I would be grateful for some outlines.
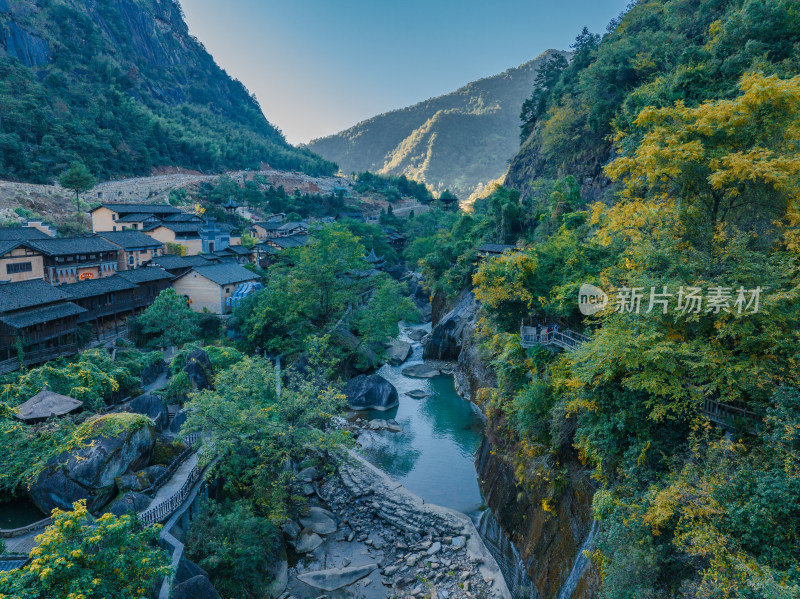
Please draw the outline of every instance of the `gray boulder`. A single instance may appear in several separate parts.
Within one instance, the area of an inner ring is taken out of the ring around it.
[[[167,472],[167,468],[159,465],[153,465],[133,473],[124,474],[116,480],[116,484],[120,492],[133,491],[137,492],[144,491],[150,488],[157,479]]]
[[[116,492],[115,480],[127,472],[137,470],[148,464],[156,438],[155,430],[150,421],[136,414],[116,413],[95,417],[86,423],[92,431],[89,435],[81,439],[77,447],[63,452],[50,458],[29,490],[29,496],[36,506],[45,513],[50,513],[55,508],[71,510],[73,502],[83,499],[87,500],[87,507],[93,512],[106,504]]]
[[[125,411],[134,413],[143,414],[147,416],[153,420],[157,431],[161,431],[167,426],[169,414],[167,407],[158,396],[150,393],[146,393],[135,398],[125,407]]]
[[[119,516],[130,513],[137,513],[147,508],[151,501],[150,497],[141,493],[130,491],[119,496],[106,507],[102,511]]]
[[[432,378],[441,374],[440,370],[424,363],[422,364],[417,364],[407,367],[402,370],[402,374],[409,377],[418,378]]]
[[[196,349],[189,353],[184,364],[183,371],[187,376],[192,386],[192,391],[196,392],[202,390],[210,388],[213,374],[213,369],[210,360],[206,351],[202,349]]]
[[[184,408],[177,412],[169,426],[169,430],[174,433],[178,433],[183,425],[186,421],[188,416],[188,410]]]
[[[304,529],[300,534],[294,544],[295,551],[300,554],[308,553],[313,551],[323,543],[323,539],[317,534],[310,529]]]
[[[301,524],[319,535],[327,535],[337,531],[337,525],[332,513],[320,507],[311,507],[307,516],[300,519]]]
[[[213,586],[208,577],[199,575],[173,586],[172,599],[222,599]]]
[[[399,405],[398,393],[395,387],[380,375],[359,375],[349,381],[344,390],[350,409],[355,410],[366,410],[370,409],[382,411],[391,409]]]
[[[421,329],[414,329],[408,333],[409,338],[410,338],[414,341],[421,341],[427,334],[425,330]]]
[[[208,578],[208,573],[202,568],[193,562],[183,557],[179,562],[173,578],[173,585],[179,584],[197,576],[204,576]]]
[[[430,337],[426,341],[423,353],[423,357],[427,359],[444,360],[457,360],[466,340],[467,334],[476,318],[479,305],[472,292],[466,291],[461,293],[454,308],[442,317],[432,330]]]
[[[422,399],[428,397],[430,394],[420,389],[415,389],[405,393],[406,395],[415,399]]]
[[[394,365],[399,365],[406,361],[410,356],[412,352],[411,344],[407,342],[394,339],[389,345],[386,352],[387,363]]]
[[[367,576],[377,569],[378,564],[368,564],[368,565],[340,568],[335,568],[324,570],[303,573],[297,576],[298,579],[312,587],[328,591],[332,591],[350,585]]]

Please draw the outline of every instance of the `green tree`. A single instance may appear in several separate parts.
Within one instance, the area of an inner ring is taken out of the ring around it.
[[[76,207],[78,212],[80,212],[80,194],[93,188],[96,182],[95,178],[85,165],[80,162],[76,161],[71,164],[69,169],[60,176],[59,181],[62,187],[74,191],[76,195]]]
[[[0,574],[0,599],[36,599],[49,596],[70,599],[139,599],[148,596],[153,582],[171,572],[169,557],[157,544],[160,526],[142,527],[129,515],[117,517],[107,513],[92,523],[84,501],[74,503],[71,513],[55,509],[52,515],[54,521],[40,537],[40,545],[31,551],[32,561],[25,567]]]
[[[134,336],[140,336],[145,345],[152,348],[159,347],[179,346],[197,338],[199,334],[199,315],[190,309],[185,298],[171,288],[162,291],[152,304],[132,323]]]

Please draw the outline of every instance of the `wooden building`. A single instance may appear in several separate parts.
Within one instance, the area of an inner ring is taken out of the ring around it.
[[[136,230],[141,230],[146,226],[170,215],[184,214],[180,209],[169,205],[144,204],[105,203],[91,210],[92,228],[93,233],[105,232],[122,231],[131,229]]]
[[[80,280],[101,278],[115,274],[118,269],[119,255],[119,247],[99,237],[71,237],[65,238],[38,239],[27,242],[29,246],[43,255],[43,263],[44,279],[53,285],[76,282]]]
[[[197,266],[175,279],[172,283],[173,290],[187,297],[192,309],[197,312],[202,312],[206,309],[215,314],[226,314],[229,310],[226,304],[227,298],[231,297],[241,283],[259,281],[260,277],[251,271],[235,263],[223,263],[206,266]]]
[[[154,258],[163,254],[163,244],[149,236],[139,231],[123,231],[119,232],[105,232],[98,235],[118,247],[118,272],[138,268]]]

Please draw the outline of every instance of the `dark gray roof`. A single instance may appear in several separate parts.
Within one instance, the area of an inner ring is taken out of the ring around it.
[[[71,302],[64,302],[52,305],[7,315],[0,316],[0,321],[9,326],[16,329],[20,329],[62,318],[79,314],[86,312],[85,309]]]
[[[98,235],[104,239],[127,250],[147,248],[157,248],[162,246],[161,242],[139,231],[123,231],[119,232],[103,232]]]
[[[35,420],[44,419],[55,416],[62,416],[79,409],[83,406],[83,402],[79,400],[50,391],[45,387],[38,393],[27,401],[20,405],[17,409],[16,417],[21,420]]]
[[[28,242],[32,247],[49,256],[57,256],[93,253],[113,251],[118,251],[118,247],[99,237],[71,237],[67,238],[57,238],[39,239]]]
[[[284,249],[297,248],[306,245],[308,239],[308,235],[293,235],[291,236],[281,237],[269,240],[273,243]]]
[[[0,313],[10,312],[26,308],[45,305],[51,303],[71,299],[71,296],[59,287],[54,287],[41,279],[33,280],[0,285]]]
[[[219,285],[226,285],[259,279],[258,275],[236,263],[224,263],[207,266],[201,266],[193,267],[191,271],[182,276],[188,276],[195,272]]]
[[[152,259],[148,262],[166,269],[187,268],[194,266],[203,266],[211,264],[217,259],[213,256],[206,257],[201,255],[189,256],[163,255]]]
[[[115,203],[104,203],[92,210],[92,212],[103,206],[120,214],[141,213],[145,212],[155,214],[167,214],[181,212],[178,208],[169,205],[157,204],[137,204]]]
[[[148,219],[156,218],[155,214],[149,213],[132,213],[118,218],[116,222],[140,222],[144,221]]]
[[[0,256],[4,255],[17,247],[23,245],[27,246],[28,244],[26,242],[17,240],[18,241],[9,240],[11,241],[4,241],[0,240]]]
[[[116,276],[120,277],[129,281],[132,283],[138,284],[161,280],[167,280],[172,278],[172,275],[162,268],[154,266],[146,266],[132,270],[119,272]]]
[[[303,228],[308,229],[308,223],[304,222],[294,221],[292,222],[288,222],[280,226],[279,230],[287,231],[292,230],[298,228]]]
[[[60,288],[68,293],[75,299],[79,299],[96,296],[117,291],[121,291],[135,289],[136,285],[129,281],[116,275],[112,276],[87,280],[60,286]]]
[[[253,223],[253,227],[258,226],[266,230],[276,230],[282,227],[282,222],[278,221],[261,221]]]
[[[235,254],[240,255],[247,255],[251,254],[253,250],[245,247],[241,245],[230,245],[227,249]]]
[[[184,234],[189,233],[194,233],[199,236],[200,231],[205,224],[200,222],[194,223],[185,223],[181,222],[177,223],[167,222],[160,222],[155,224],[152,228],[156,228],[160,226],[171,230],[176,233],[180,233]]]
[[[51,239],[51,237],[39,229],[32,227],[0,227],[0,241],[23,241],[35,239]]]
[[[203,222],[203,219],[195,214],[180,212],[182,213],[172,214],[160,219],[166,222]]]

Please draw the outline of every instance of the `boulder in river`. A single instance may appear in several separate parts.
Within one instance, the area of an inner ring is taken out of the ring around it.
[[[415,389],[405,393],[406,395],[415,399],[422,399],[428,397],[430,394],[420,389]]]
[[[305,528],[300,534],[294,544],[295,551],[300,554],[308,553],[313,551],[323,543],[323,539],[311,529]]]
[[[137,397],[130,401],[125,408],[125,411],[134,413],[143,414],[147,416],[153,420],[156,430],[160,431],[167,427],[169,415],[167,407],[156,394],[146,393]]]
[[[422,340],[427,334],[425,330],[421,329],[412,329],[408,334],[409,338],[417,342]]]
[[[331,569],[308,572],[298,575],[298,579],[310,586],[327,591],[332,591],[350,585],[367,576],[377,569],[377,564],[366,565]]]
[[[407,342],[395,339],[389,345],[386,352],[387,363],[394,365],[399,365],[406,361],[410,356],[412,352],[411,344]]]
[[[396,407],[399,403],[397,390],[389,381],[378,375],[359,375],[349,381],[344,390],[351,410],[371,410],[385,411]]]
[[[471,328],[471,324],[475,321],[479,305],[472,292],[461,293],[454,308],[442,317],[433,329],[425,344],[423,355],[425,359],[446,360],[457,360]]]
[[[424,363],[422,364],[417,364],[406,367],[402,370],[402,374],[409,377],[418,378],[432,378],[441,374],[440,370]]]
[[[76,431],[73,448],[64,451],[50,458],[29,490],[29,495],[36,506],[45,513],[49,513],[55,508],[71,511],[73,502],[85,499],[90,511],[95,511],[105,505],[116,492],[115,480],[126,472],[138,470],[148,463],[156,438],[154,427],[149,419],[139,414],[117,413],[91,418]]]
[[[319,507],[311,507],[307,516],[300,519],[301,524],[319,535],[327,535],[337,531],[337,525],[333,514],[327,510]]]

